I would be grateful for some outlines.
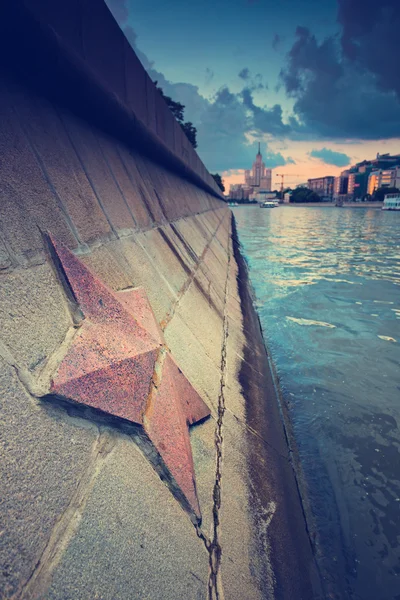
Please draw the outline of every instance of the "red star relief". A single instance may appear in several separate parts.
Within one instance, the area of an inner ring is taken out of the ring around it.
[[[61,268],[63,277],[85,317],[51,382],[51,393],[130,421],[141,426],[162,458],[166,467],[198,520],[201,516],[196,490],[194,468],[189,435],[189,426],[209,416],[210,410],[176,364],[169,351],[143,288],[132,289],[115,293],[94,276],[82,262],[62,244],[49,235],[56,259]]]

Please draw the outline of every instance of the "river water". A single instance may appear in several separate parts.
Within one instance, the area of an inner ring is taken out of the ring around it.
[[[371,209],[342,209],[330,207],[280,207],[271,210],[250,206],[234,208],[240,241],[247,260],[265,340],[271,355],[284,401],[288,408],[291,430],[297,450],[298,462],[296,467],[311,535],[324,582],[326,598],[374,600],[400,600],[400,238],[400,214]]]

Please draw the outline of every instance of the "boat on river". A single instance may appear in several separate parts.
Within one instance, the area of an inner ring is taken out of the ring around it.
[[[400,211],[400,191],[395,193],[385,195],[384,201],[383,203],[382,210],[385,210]]]
[[[260,204],[260,208],[274,208],[278,206],[278,203],[271,200],[268,200]]]

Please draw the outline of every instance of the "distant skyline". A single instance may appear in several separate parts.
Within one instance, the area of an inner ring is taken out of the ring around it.
[[[400,72],[395,67],[400,51],[400,2],[394,0],[338,0],[233,0],[183,2],[179,0],[166,3],[159,0],[107,0],[108,5],[153,80],[157,80],[165,93],[186,106],[185,119],[192,121],[198,131],[198,152],[209,171],[221,173],[227,185],[243,180],[244,170],[250,168],[256,154],[259,140],[266,167],[279,169],[294,185],[313,177],[338,174],[347,166],[365,158],[373,158],[377,152],[400,153]]]

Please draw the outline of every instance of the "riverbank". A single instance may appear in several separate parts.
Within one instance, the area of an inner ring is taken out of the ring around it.
[[[279,397],[262,333],[259,317],[254,306],[252,290],[246,263],[240,248],[234,215],[232,221],[232,236],[234,256],[238,265],[238,281],[246,343],[239,378],[246,401],[246,418],[249,453],[248,458],[254,525],[262,555],[268,559],[260,564],[264,577],[263,597],[270,597],[272,590],[276,598],[309,600],[313,598],[322,598],[321,583],[306,522],[302,503],[290,454],[287,436],[282,417]],[[256,562],[261,557],[255,556]]]
[[[383,202],[351,202],[347,203],[342,206],[338,206],[333,202],[320,202],[318,203],[297,203],[281,204],[280,207],[309,207],[330,208],[334,207],[341,208],[369,208],[381,210],[382,208]]]
[[[302,208],[307,207],[316,208],[365,208],[372,209],[381,210],[384,202],[351,202],[347,203],[342,206],[338,206],[333,202],[317,202],[315,203],[287,203],[279,204],[279,208]],[[242,203],[244,204],[239,204],[236,208],[243,206],[253,206],[259,209],[259,204],[254,204],[250,203],[246,204]]]

